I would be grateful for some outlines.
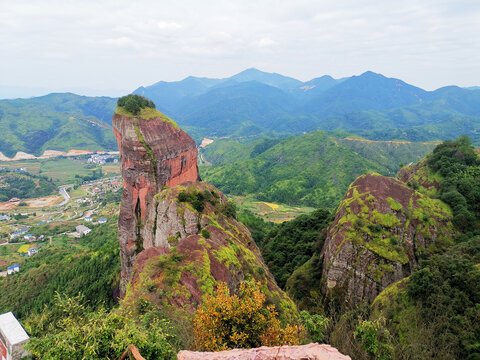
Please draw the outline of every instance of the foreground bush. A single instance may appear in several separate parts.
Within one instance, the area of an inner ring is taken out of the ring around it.
[[[230,295],[229,289],[225,283],[220,283],[215,295],[207,297],[203,307],[199,308],[194,319],[194,327],[195,345],[197,349],[207,351],[218,351],[236,348],[253,348],[263,346],[294,345],[299,343],[303,328],[296,326],[288,325],[283,328],[276,316],[275,305],[264,306],[266,295],[260,291],[260,283],[245,281],[240,284],[239,295]]]
[[[114,310],[108,314],[104,309],[91,312],[82,304],[79,298],[69,298],[56,295],[56,304],[50,311],[46,308],[44,313],[32,317],[25,325],[26,329],[32,336],[28,349],[36,359],[67,359],[72,360],[79,359],[118,359],[127,348],[129,344],[134,344],[145,359],[174,359],[177,352],[176,339],[171,335],[171,328],[168,321],[152,313],[146,314],[135,319],[129,318]]]

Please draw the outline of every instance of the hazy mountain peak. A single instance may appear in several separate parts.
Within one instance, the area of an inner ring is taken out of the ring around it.
[[[372,71],[368,70],[369,71],[366,71],[359,76],[370,77],[381,77],[385,78],[385,76],[379,73],[376,73]]]
[[[228,79],[234,80],[239,82],[252,81],[256,81],[272,86],[285,90],[293,89],[303,83],[296,79],[278,74],[279,73],[272,73],[264,72],[255,68],[249,68],[233,76]]]

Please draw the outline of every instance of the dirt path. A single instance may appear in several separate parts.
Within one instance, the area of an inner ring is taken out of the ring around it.
[[[363,139],[357,138],[351,138],[347,137],[340,140],[355,141],[369,143],[380,143],[401,144],[414,144],[412,143],[428,145],[432,144],[436,145],[441,143],[439,141],[433,142],[417,142],[407,141],[397,140],[399,141],[391,140],[384,140],[386,141],[378,140]]]

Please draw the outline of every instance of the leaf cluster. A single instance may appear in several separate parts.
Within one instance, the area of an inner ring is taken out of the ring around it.
[[[300,336],[303,328],[297,326],[289,325],[282,327],[275,310],[275,305],[265,306],[266,295],[260,290],[261,284],[251,281],[245,281],[240,284],[237,294],[231,295],[226,283],[219,283],[217,290],[215,295],[207,297],[202,307],[197,310],[194,320],[194,327],[195,345],[199,350],[210,351],[218,351],[236,348],[252,348],[262,346],[291,345],[300,343]]]
[[[32,337],[27,348],[38,359],[118,359],[130,344],[135,344],[142,356],[148,359],[173,359],[177,351],[175,337],[171,335],[172,330],[168,321],[154,313],[141,315],[137,318],[129,317],[116,310],[107,313],[103,308],[91,313],[84,304],[81,297],[67,297],[56,294],[53,306],[47,309],[42,313],[32,317],[25,325]]]
[[[440,184],[440,199],[450,205],[454,213],[453,223],[461,232],[465,233],[480,234],[480,159],[474,149],[468,136],[461,136],[454,141],[446,141],[436,147],[428,161],[428,166],[434,171],[438,171],[444,178]]]
[[[177,198],[179,202],[183,202],[190,203],[195,210],[200,213],[204,210],[206,202],[210,203],[220,213],[228,217],[235,218],[237,217],[237,211],[235,203],[232,201],[223,202],[219,201],[219,195],[214,191],[205,190],[203,191],[199,191],[195,189],[189,189],[185,191],[181,191],[178,195]]]

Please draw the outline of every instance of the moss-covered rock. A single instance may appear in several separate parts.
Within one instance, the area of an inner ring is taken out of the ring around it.
[[[397,178],[409,186],[425,195],[430,196],[435,196],[440,188],[440,183],[443,178],[438,172],[436,173],[431,170],[427,165],[429,155],[422,160],[415,164],[410,164],[401,168],[397,174]]]
[[[328,230],[327,237],[322,253],[324,257],[322,274],[325,279],[325,290],[329,292],[336,288],[342,289],[350,304],[365,300],[371,302],[387,286],[411,274],[413,267],[417,265],[420,258],[443,250],[452,243],[454,231],[451,221],[452,215],[450,208],[439,200],[431,198],[409,187],[401,181],[376,174],[367,174],[359,177],[349,188],[337,211],[335,220]]]

